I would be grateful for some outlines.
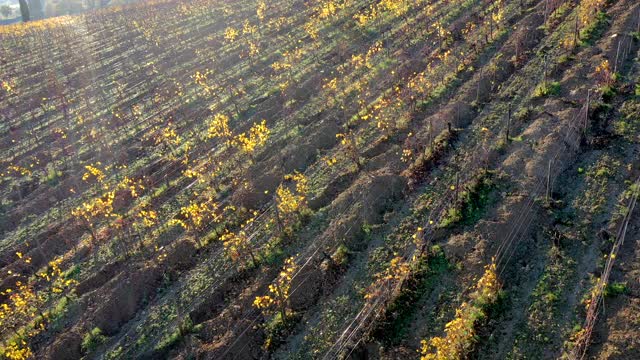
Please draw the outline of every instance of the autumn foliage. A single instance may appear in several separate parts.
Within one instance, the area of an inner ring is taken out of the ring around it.
[[[494,262],[486,266],[484,274],[478,281],[473,292],[470,296],[470,301],[463,303],[456,311],[455,318],[445,325],[445,337],[435,337],[428,340],[423,340],[420,352],[421,356],[421,360],[441,360],[460,359],[464,358],[472,351],[473,347],[477,340],[476,335],[477,326],[486,318],[486,309],[498,299],[500,288],[496,272],[496,266]]]

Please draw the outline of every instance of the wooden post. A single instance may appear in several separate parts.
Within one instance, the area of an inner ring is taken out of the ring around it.
[[[505,137],[505,141],[508,143],[510,140],[510,127],[512,110],[512,106],[511,101],[508,105],[508,111],[507,124]]]
[[[430,117],[429,124],[429,146],[430,146],[432,153],[433,151],[434,146],[433,131],[433,122],[431,118]]]
[[[580,6],[579,3],[576,9],[575,23],[574,32],[574,42],[573,40],[574,47],[574,49],[577,45],[579,30],[579,12]]]
[[[452,132],[452,129],[451,122],[447,122],[448,131],[451,135]]]
[[[618,63],[619,55],[620,50],[621,42],[622,39],[619,39],[617,48],[615,61],[614,66],[613,74],[615,74],[617,71],[617,67]]]
[[[587,96],[585,113],[584,120],[584,126],[583,131],[584,135],[586,135],[588,127],[589,119],[590,98],[590,96],[591,88],[590,90],[589,88]]]
[[[543,86],[545,89],[546,91],[547,83],[547,57],[546,52],[543,56]]]
[[[479,101],[480,85],[483,78],[483,76],[482,69],[480,69],[480,75],[477,86],[476,103],[477,106],[479,106]]]
[[[274,207],[276,219],[276,223],[279,235],[280,234],[282,234],[284,229],[284,227],[280,214],[278,207],[278,204],[277,197],[274,202]]]
[[[631,35],[627,34],[627,39],[629,40],[628,45],[623,56],[623,60],[622,61],[626,60],[629,55],[631,52],[631,48],[633,44],[633,39]]]
[[[550,179],[551,175],[551,159],[548,163],[548,169],[546,183],[546,196],[545,198],[547,203],[549,203],[551,192],[551,183]]]

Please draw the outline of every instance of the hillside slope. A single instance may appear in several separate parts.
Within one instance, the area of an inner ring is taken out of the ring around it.
[[[343,358],[366,359],[539,359],[558,358],[633,359],[639,348],[639,209],[634,207],[640,187],[640,4],[636,1],[331,0],[225,1],[152,0],[147,2],[0,28],[0,305],[0,358],[75,359],[324,359]]]

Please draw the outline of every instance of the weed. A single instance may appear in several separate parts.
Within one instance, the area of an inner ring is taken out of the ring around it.
[[[272,349],[286,338],[287,334],[291,331],[301,316],[298,313],[288,312],[285,319],[283,319],[282,314],[278,312],[265,324],[264,328],[266,335],[266,339],[264,345],[264,349]]]
[[[601,36],[605,30],[608,22],[608,17],[606,13],[601,10],[596,16],[596,20],[589,26],[581,30],[580,33],[581,45],[588,46],[592,45],[592,42]]]
[[[496,188],[496,184],[484,173],[478,179],[472,182],[469,189],[461,193],[460,205],[449,208],[446,215],[439,225],[442,228],[450,227],[458,224],[467,225],[471,225],[481,218],[484,211],[490,202],[490,193]]]
[[[345,244],[340,244],[336,250],[332,255],[331,257],[335,264],[339,266],[345,265],[348,261],[349,255],[349,250]]]
[[[54,167],[51,163],[47,165],[47,173],[45,179],[44,177],[44,182],[45,182],[50,186],[54,186],[58,184],[59,180],[62,176],[62,172],[54,168]]]
[[[616,283],[607,284],[604,289],[603,292],[603,296],[606,297],[614,297],[619,295],[628,294],[630,293],[629,289],[625,283],[616,282]]]
[[[540,84],[535,88],[533,96],[537,98],[549,96],[554,96],[559,94],[561,88],[559,82],[553,82],[549,83],[545,82],[541,84]]]
[[[171,349],[183,339],[186,335],[199,332],[202,328],[202,324],[194,325],[189,315],[179,324],[178,328],[161,340],[156,347],[157,350],[167,349]]]
[[[623,137],[628,141],[640,141],[640,102],[629,100],[624,103],[620,109],[621,116],[615,118],[613,125],[615,134]]]
[[[276,238],[269,242],[265,248],[261,253],[257,255],[258,262],[262,263],[263,262],[270,265],[280,264],[286,255],[283,250],[281,244],[282,240],[280,238]]]
[[[108,360],[113,360],[122,358],[122,354],[124,351],[123,347],[122,346],[118,346],[118,347],[106,353],[105,358]]]
[[[603,101],[608,102],[610,102],[613,97],[614,97],[616,93],[616,89],[613,86],[609,85],[604,85],[600,90],[602,97]]]
[[[461,210],[455,207],[450,207],[452,208],[449,208],[445,216],[442,220],[439,225],[439,227],[443,228],[450,227],[456,224],[461,221],[463,217],[462,214]]]
[[[574,60],[576,56],[565,54],[561,56],[560,57],[558,60],[558,64],[564,64]]]
[[[385,318],[374,332],[374,336],[383,340],[387,343],[391,345],[397,344],[408,335],[409,327],[412,321],[412,317],[418,309],[415,307],[416,302],[438,285],[442,275],[452,268],[441,248],[437,246],[432,246],[429,256],[424,256],[417,264],[401,293],[388,308],[385,314]]]
[[[107,340],[107,337],[102,334],[102,330],[96,326],[89,332],[84,336],[81,344],[81,348],[83,353],[87,354],[92,352],[98,348],[102,344]]]
[[[515,120],[519,122],[525,122],[529,120],[532,114],[532,109],[529,107],[524,107],[520,109],[514,114],[514,116]]]

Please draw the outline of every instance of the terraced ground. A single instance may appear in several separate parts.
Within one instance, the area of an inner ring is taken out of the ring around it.
[[[640,348],[640,217],[634,208],[640,188],[640,3],[634,0],[530,1],[434,0],[402,1],[326,0],[230,1],[212,0],[157,0],[0,28],[0,304],[0,358],[15,359],[259,359],[453,359],[540,359],[557,358],[634,359]]]

